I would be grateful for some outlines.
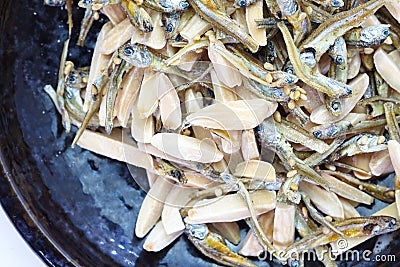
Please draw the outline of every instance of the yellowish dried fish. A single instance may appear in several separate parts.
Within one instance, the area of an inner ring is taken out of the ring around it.
[[[153,252],[157,252],[165,248],[166,247],[179,237],[183,232],[183,230],[179,231],[169,234],[166,232],[163,224],[160,220],[154,227],[149,234],[146,239],[143,245],[143,249],[147,251]]]
[[[240,177],[245,177],[267,182],[272,183],[276,182],[276,175],[274,167],[270,163],[262,161],[256,160],[248,160],[250,161],[245,161],[237,165],[235,170],[234,175]]]
[[[135,233],[137,237],[142,238],[147,234],[160,218],[164,206],[164,202],[169,192],[173,185],[173,182],[160,176],[159,176],[154,184],[150,189],[147,194],[141,206],[136,222]]]
[[[188,210],[188,217],[185,218],[185,222],[193,224],[216,222],[224,222],[237,221],[246,218],[250,216],[249,210],[239,194],[231,194],[212,199],[202,200],[195,204],[192,208]],[[255,210],[258,215],[265,213],[275,208],[275,201],[276,195],[274,191],[258,190],[250,194]]]
[[[221,11],[215,3],[207,0],[189,0],[188,2],[199,15],[205,20],[220,30],[231,36],[235,39],[240,42],[245,46],[252,52],[256,52],[259,48],[258,43],[249,35],[238,26],[234,21]]]
[[[183,160],[187,160],[204,163],[217,162],[223,158],[223,154],[218,150],[214,142],[209,139],[205,139],[201,140],[191,137],[173,133],[159,133],[154,135],[151,141],[151,144],[160,150],[167,154],[172,156]]]
[[[343,99],[342,106],[342,112],[340,116],[334,116],[326,109],[325,105],[320,107],[313,110],[310,116],[311,121],[318,124],[322,124],[333,123],[342,120],[345,116],[349,114],[351,110],[355,107],[357,103],[363,96],[369,84],[369,78],[367,74],[362,74],[358,76],[358,77],[351,81],[349,85],[351,86],[353,92],[352,95],[347,98]]]
[[[276,108],[276,104],[260,99],[256,99],[252,100],[243,100],[231,101],[224,103],[219,103],[213,104],[187,116],[185,123],[187,125],[193,125],[216,129],[231,130],[245,130],[254,128],[262,122],[266,118],[272,115]]]
[[[352,28],[360,26],[368,16],[375,13],[379,8],[383,6],[384,1],[380,0],[373,0],[365,3],[347,11],[344,11],[337,14],[330,19],[327,20],[320,24],[318,28],[309,35],[306,40],[302,43],[301,50],[311,48],[315,50],[315,55],[318,60],[324,53],[325,53],[338,37],[342,36],[345,33]]]
[[[372,236],[367,234],[362,234],[361,236],[351,237],[346,238],[346,245],[345,247],[341,246],[340,242],[331,241],[330,245],[331,245],[333,251],[337,252],[338,254],[339,255],[346,251],[351,249],[360,244],[371,238],[372,238]],[[398,220],[399,218],[399,214],[397,210],[396,206],[393,202],[393,204],[389,205],[381,210],[371,215],[374,216],[390,216]],[[393,230],[397,228],[396,224],[391,224]],[[378,217],[371,217],[374,218],[380,218]],[[386,228],[382,228],[383,231]]]

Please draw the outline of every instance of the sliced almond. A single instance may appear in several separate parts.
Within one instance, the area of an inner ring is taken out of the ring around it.
[[[238,69],[215,49],[215,46],[219,46],[224,47],[223,43],[217,39],[215,42],[211,42],[209,46],[208,55],[210,59],[213,64],[214,69],[219,80],[228,87],[232,88],[241,84],[242,82],[241,75]],[[221,48],[224,49],[226,48]]]
[[[241,149],[244,160],[250,160],[252,159],[257,160],[260,158],[260,154],[258,148],[254,132],[254,130],[250,129],[252,130],[244,130],[242,134]]]
[[[159,74],[151,70],[147,69],[144,72],[144,74],[139,94],[138,101],[137,105],[139,113],[142,118],[146,118],[150,116],[156,109],[158,105],[158,99],[157,94],[159,83]]]
[[[231,154],[225,154],[224,157],[225,162],[228,164],[228,168],[230,173],[233,173],[235,170],[238,164],[244,161],[242,155],[240,151],[237,151]]]
[[[202,56],[202,53],[200,53],[197,51],[189,51],[189,52],[183,55],[179,60],[179,64],[177,64],[178,67],[183,70],[187,71],[191,71],[193,67],[198,61]],[[173,65],[175,65],[174,63]]]
[[[342,204],[344,211],[344,215],[345,219],[357,217],[360,217],[360,215],[353,205],[347,201],[347,200],[343,198],[339,198]]]
[[[226,153],[231,154],[238,151],[240,148],[241,137],[242,131],[236,130],[230,130],[232,131],[227,131],[229,135],[229,139],[222,138],[221,140],[222,150]]]
[[[371,159],[369,163],[369,165],[372,175],[377,176],[379,176],[387,174],[394,172],[394,169],[391,161],[390,158],[389,152],[386,150],[376,152],[372,153]]]
[[[366,173],[355,171],[353,171],[355,177],[362,180],[367,180],[371,178],[372,176],[372,174],[369,166],[372,154],[370,153],[366,153],[364,154],[355,155],[352,157],[353,165],[353,166],[360,169],[365,171]]]
[[[160,251],[166,247],[179,237],[183,232],[183,230],[169,234],[167,234],[161,221],[159,221],[152,230],[146,239],[146,240],[143,245],[143,249],[147,251],[153,252],[157,252]]]
[[[399,67],[392,59],[383,49],[379,48],[380,49],[377,49],[374,55],[374,60],[375,66],[378,72],[387,83],[394,89],[399,92],[400,92],[400,83],[397,77],[400,77],[400,69]]]
[[[360,75],[349,83],[352,90],[352,95],[342,100],[342,111],[341,115],[336,117],[329,112],[325,105],[323,105],[313,110],[310,116],[311,121],[318,124],[333,123],[341,120],[349,114],[349,113],[363,96],[369,84],[369,76],[365,73]]]
[[[294,242],[295,232],[295,205],[292,205],[284,203],[278,202],[275,209],[274,223],[273,232],[273,244],[278,250],[282,250],[286,248]]]
[[[251,230],[249,230],[239,250],[239,254],[246,256],[259,256],[263,250],[262,246],[259,244],[257,238],[256,238]],[[260,225],[267,238],[272,242],[274,223],[274,210],[271,211],[266,213],[259,216],[258,219]]]
[[[391,51],[388,55],[392,58],[392,59],[395,64],[398,65],[400,64],[400,51],[396,50]]]
[[[209,23],[202,19],[199,15],[195,14],[183,28],[180,32],[180,35],[185,39],[190,41],[194,39],[196,36],[200,36],[203,34],[212,27]]]
[[[262,161],[256,160],[249,160],[238,164],[236,167],[234,175],[236,176],[243,177],[252,178],[254,179],[272,183],[276,182],[276,177],[275,168],[270,163]]]
[[[217,148],[214,142],[210,139],[206,139],[200,140],[195,138],[177,134],[173,133],[159,133],[154,135],[151,141],[151,144],[160,150],[171,156],[185,160],[195,161],[196,162],[207,163],[220,161],[223,157],[223,155]]]
[[[211,78],[213,85],[213,91],[215,96],[215,100],[218,102],[224,102],[233,101],[237,100],[236,93],[235,93],[230,89],[225,86],[218,78],[216,73],[213,69],[210,73],[211,74]]]
[[[192,125],[216,129],[231,130],[239,130],[252,129],[258,125],[266,118],[272,115],[275,111],[276,107],[273,103],[260,99],[255,99],[253,100],[243,100],[231,101],[224,103],[217,103],[206,107],[190,115],[186,118],[186,122]]]
[[[185,104],[186,112],[190,114],[191,113],[193,113],[199,110],[203,107],[202,102],[203,102],[203,98],[202,97],[198,98],[193,89],[187,89],[185,92]]]
[[[300,190],[307,194],[310,199],[317,208],[324,213],[332,217],[342,219],[344,218],[344,212],[343,207],[339,199],[335,193],[326,191],[320,187],[304,181],[301,181],[299,187]]]
[[[393,140],[389,140],[388,143],[388,149],[391,161],[395,172],[397,177],[400,177],[400,145],[397,141]]]
[[[150,143],[152,138],[154,134],[154,120],[153,116],[150,116],[146,118],[142,118],[138,110],[138,106],[136,101],[135,103],[137,104],[133,105],[132,112],[132,117],[131,132],[132,136],[137,142],[144,143]]]
[[[149,186],[151,188],[154,184],[158,177],[159,176],[155,173],[147,169],[146,170],[146,174]]]
[[[331,191],[347,199],[361,203],[363,203],[369,205],[373,203],[374,199],[374,198],[358,189],[343,182],[328,174],[323,171],[319,174],[325,179],[332,185]]]
[[[393,17],[394,18],[400,23],[400,2],[397,0],[393,0],[391,1],[387,1],[385,2],[385,6]]]
[[[193,208],[188,211],[188,217],[185,218],[185,222],[193,224],[217,222],[226,222],[237,221],[249,217],[250,215],[248,208],[242,198],[239,194],[231,194],[216,198],[203,200],[196,203]],[[269,211],[275,208],[276,195],[274,191],[258,190],[250,193],[251,199],[253,203],[256,214],[260,215]]]
[[[101,53],[106,54],[110,54],[112,53],[122,45],[128,41],[131,37],[138,29],[133,26],[130,21],[129,18],[125,18],[123,21],[118,24],[111,30],[106,34],[105,39],[100,48],[99,48]]]
[[[160,73],[158,80],[159,82],[158,87],[157,94],[159,101],[159,106],[161,115],[161,119],[165,128],[174,130],[178,128],[181,124],[182,118],[182,114],[180,104],[180,100],[178,95],[173,85],[169,79],[164,73]]]
[[[126,15],[121,6],[122,5],[114,4],[116,5],[110,4],[112,5],[107,5],[103,6],[102,11],[109,19],[113,25],[116,25],[123,21],[126,17]]]
[[[263,19],[263,0],[259,0],[255,3],[246,7],[246,19],[248,30],[253,39],[257,41],[260,46],[264,46],[268,43],[267,42],[266,28],[258,28],[257,25],[256,20],[259,19]]]
[[[352,79],[358,75],[360,70],[361,64],[361,57],[359,52],[357,50],[353,56],[348,59],[348,79]]]
[[[124,162],[140,167],[147,169],[152,169],[153,165],[152,158],[145,153],[139,150],[135,143],[131,138],[127,137],[122,138],[123,132],[118,129],[114,129],[110,135],[106,135],[88,130],[84,131],[77,144],[81,147],[88,150],[101,155]]]
[[[123,127],[127,125],[130,112],[131,112],[132,106],[139,92],[140,87],[144,72],[143,73],[143,69],[138,68],[134,68],[128,73],[126,75],[121,85],[122,90],[119,91],[116,100],[115,108],[117,117]]]
[[[164,206],[161,217],[165,232],[169,235],[170,234],[184,230],[185,228],[180,211],[181,208],[184,207],[191,198],[191,196],[195,191],[194,189],[175,185],[171,190],[166,198]]]
[[[162,177],[159,177],[154,184],[150,189],[147,194],[141,206],[136,222],[135,233],[137,237],[141,238],[145,236],[160,218],[164,206],[164,202],[169,192],[173,185],[171,181]]]

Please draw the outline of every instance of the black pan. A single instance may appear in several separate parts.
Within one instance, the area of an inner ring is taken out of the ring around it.
[[[0,4],[0,44],[1,50],[0,83],[0,160],[2,172],[0,178],[0,193],[1,203],[20,233],[49,266],[218,266],[202,256],[191,245],[184,236],[160,253],[149,253],[142,250],[143,241],[134,237],[133,231],[138,210],[145,194],[138,186],[125,165],[78,148],[70,149],[73,133],[66,134],[61,125],[60,116],[56,112],[53,104],[43,90],[45,84],[56,85],[58,65],[63,43],[67,36],[66,12],[59,8],[45,7],[42,0],[22,0],[18,1],[2,0]],[[69,58],[81,66],[89,65],[92,48],[100,23],[96,22],[88,38],[87,46],[80,48],[72,45]],[[75,43],[82,10],[74,10],[74,22],[76,26],[71,44]],[[382,254],[396,254],[398,261],[400,257],[397,241],[392,243]],[[376,267],[377,263],[353,261],[341,264],[352,266],[360,265]],[[375,240],[371,240],[358,249],[372,249]],[[142,170],[138,170],[133,173],[139,177],[144,174]],[[396,264],[386,262],[379,265]],[[260,262],[264,267],[269,264]]]

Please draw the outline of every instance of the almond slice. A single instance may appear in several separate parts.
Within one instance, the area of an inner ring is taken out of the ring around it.
[[[275,169],[270,163],[262,161],[256,160],[249,160],[238,164],[236,167],[234,175],[236,176],[243,177],[252,178],[258,180],[272,183],[276,182],[276,176]]]
[[[262,122],[266,118],[272,115],[277,106],[273,103],[260,99],[255,99],[253,100],[245,100],[229,101],[225,103],[219,103],[213,104],[187,116],[186,122],[192,125],[215,129],[230,130],[245,130],[254,128]]]
[[[394,89],[398,92],[400,92],[400,83],[398,77],[400,77],[400,69],[398,65],[394,63],[394,62],[390,56],[381,48],[380,48],[378,49],[377,49],[374,55],[374,60],[375,66],[378,72],[387,83]]]
[[[300,190],[307,194],[310,199],[317,208],[324,213],[335,218],[344,219],[344,212],[343,207],[337,195],[332,192],[328,192],[320,187],[304,181],[301,181],[299,187]]]
[[[185,218],[185,223],[195,224],[217,222],[226,222],[237,221],[249,217],[250,215],[248,208],[240,195],[236,193],[227,195],[212,199],[203,200],[196,203],[193,208],[188,211],[188,217]],[[260,215],[269,211],[275,208],[276,196],[275,191],[260,190],[249,193],[252,200],[256,214]]]
[[[159,133],[154,135],[151,141],[151,144],[158,149],[167,154],[172,156],[183,160],[187,160],[204,163],[217,162],[223,158],[223,154],[218,150],[214,142],[210,139],[205,139],[201,140],[191,137],[177,134],[173,133]]]
[[[167,234],[161,221],[159,221],[152,230],[146,239],[146,240],[143,245],[143,249],[147,251],[153,252],[157,252],[160,251],[166,247],[179,237],[183,232],[183,230],[175,232],[171,234]]]
[[[136,222],[135,233],[137,237],[141,238],[145,236],[160,218],[164,206],[164,202],[169,192],[173,185],[173,182],[163,177],[159,176],[154,184],[150,189],[147,194],[141,206]]]

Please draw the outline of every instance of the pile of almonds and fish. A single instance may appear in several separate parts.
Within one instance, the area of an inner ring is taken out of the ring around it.
[[[226,266],[255,266],[252,260],[265,250],[282,263],[302,263],[302,258],[291,257],[315,250],[326,267],[337,265],[326,252],[330,249],[339,253],[372,237],[399,229],[400,165],[400,1],[308,0],[81,0],[78,5],[85,9],[78,44],[83,45],[91,26],[101,15],[108,18],[98,35],[90,66],[77,66],[67,59],[69,39],[65,42],[56,90],[48,84],[45,89],[54,102],[67,133],[73,124],[79,128],[72,143],[99,154],[146,169],[150,189],[144,200],[137,219],[135,233],[140,238],[146,237],[144,250],[160,251],[183,234],[205,255]],[[386,208],[370,216],[360,216],[356,206],[372,206],[375,199],[388,203]],[[69,13],[70,35],[72,26],[72,2],[65,1],[44,1],[50,5],[66,5]],[[388,188],[380,184],[381,178],[396,173]],[[248,228],[244,241],[240,237],[239,221]],[[338,247],[337,241],[346,239],[347,248]],[[230,244],[240,244],[239,251],[233,252]]]

